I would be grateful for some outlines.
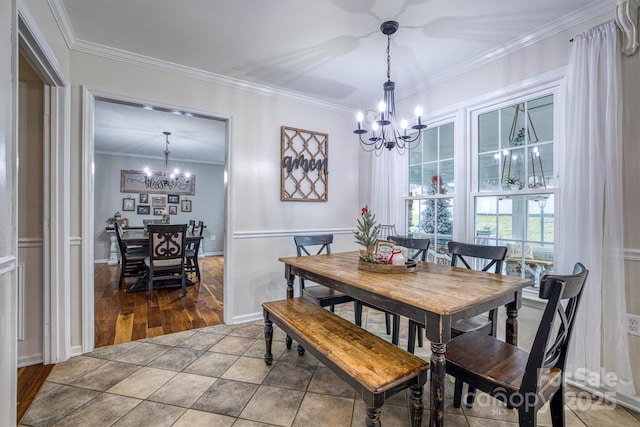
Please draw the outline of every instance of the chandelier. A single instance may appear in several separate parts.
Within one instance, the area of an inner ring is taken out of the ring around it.
[[[372,122],[372,137],[363,140],[363,135],[369,132],[361,125],[364,118],[362,111],[357,112],[358,127],[354,132],[358,137],[362,148],[366,151],[375,151],[379,156],[385,147],[390,151],[395,148],[402,155],[407,149],[416,148],[409,145],[418,140],[423,129],[428,127],[421,122],[422,110],[419,105],[415,108],[416,124],[410,128],[417,131],[412,135],[407,135],[408,122],[403,117],[399,122],[396,115],[394,91],[396,85],[390,78],[390,51],[391,35],[397,31],[399,24],[395,21],[386,21],[380,27],[381,32],[387,36],[387,81],[383,84],[384,94],[383,100],[378,104],[379,119]]]
[[[188,172],[181,176],[179,169],[177,167],[172,171],[169,170],[169,157],[170,153],[168,136],[172,133],[164,130],[165,139],[164,162],[164,171],[153,173],[148,166],[144,168],[145,176],[145,187],[151,189],[160,190],[187,189],[190,183],[191,174]]]

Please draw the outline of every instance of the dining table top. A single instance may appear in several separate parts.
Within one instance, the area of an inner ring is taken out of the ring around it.
[[[129,228],[123,229],[122,238],[123,241],[128,244],[144,244],[149,242],[149,233],[142,227],[137,227],[133,228]],[[203,236],[197,233],[192,233],[191,231],[187,231],[185,238],[186,241],[196,241],[202,239]]]
[[[388,274],[358,269],[359,253],[356,251],[299,257],[287,257],[278,259],[287,265],[293,275],[317,274],[325,279],[348,285],[351,289],[358,289],[424,311],[440,315],[450,316],[467,311],[471,308],[492,302],[498,297],[512,294],[532,285],[531,280],[513,276],[501,275],[428,262],[417,262],[417,271],[397,274]],[[348,292],[347,288],[339,290]]]

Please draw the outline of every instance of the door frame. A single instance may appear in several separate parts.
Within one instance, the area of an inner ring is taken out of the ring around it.
[[[231,151],[230,136],[232,132],[232,115],[180,105],[172,105],[162,101],[139,98],[100,90],[82,86],[82,225],[82,284],[82,354],[93,351],[95,342],[94,258],[94,232],[95,228],[94,219],[94,170],[95,148],[94,140],[95,120],[95,102],[96,98],[119,102],[153,106],[169,110],[188,111],[195,114],[225,121],[227,125],[225,141],[224,190],[224,221],[225,235],[223,248],[224,254],[224,272],[223,287],[225,314],[226,320],[228,310],[227,300],[229,291],[227,270],[228,264],[229,242],[227,230],[230,225],[229,210],[229,183],[227,179],[231,161]]]
[[[43,312],[43,364],[57,363],[68,359],[71,355],[70,340],[71,330],[70,317],[70,222],[68,213],[70,212],[70,82],[63,72],[53,51],[47,43],[46,39],[26,7],[23,3],[18,3],[18,48],[45,84],[44,122],[44,195],[43,254]]]

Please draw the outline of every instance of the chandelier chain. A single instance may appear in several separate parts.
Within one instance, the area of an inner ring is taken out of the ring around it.
[[[386,36],[388,37],[388,38],[387,51],[386,49],[387,57],[387,76],[389,82],[390,80],[390,70],[391,66],[390,57],[390,48],[391,38],[391,34],[390,34]]]

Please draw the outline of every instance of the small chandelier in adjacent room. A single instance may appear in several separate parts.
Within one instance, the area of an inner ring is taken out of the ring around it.
[[[165,139],[164,162],[164,170],[161,172],[153,172],[147,167],[144,168],[145,176],[145,187],[154,190],[162,190],[185,189],[189,187],[191,176],[192,175],[188,172],[181,176],[179,169],[176,168],[172,171],[169,170],[169,157],[170,153],[168,136],[172,133],[164,130]]]
[[[408,122],[403,118],[399,121],[396,114],[394,93],[395,83],[390,80],[390,51],[391,35],[397,31],[399,24],[395,21],[386,21],[380,27],[383,34],[387,35],[387,81],[383,84],[384,96],[378,107],[380,113],[379,118],[372,123],[372,136],[366,140],[361,137],[368,132],[362,126],[363,114],[360,110],[357,115],[358,128],[354,132],[359,138],[362,148],[366,151],[376,151],[376,155],[380,155],[384,148],[391,150],[395,148],[401,155],[407,150],[413,148],[410,144],[419,140],[422,130],[428,127],[421,122],[422,110],[420,106],[415,108],[416,124],[410,127],[417,132],[411,135],[407,135]]]

